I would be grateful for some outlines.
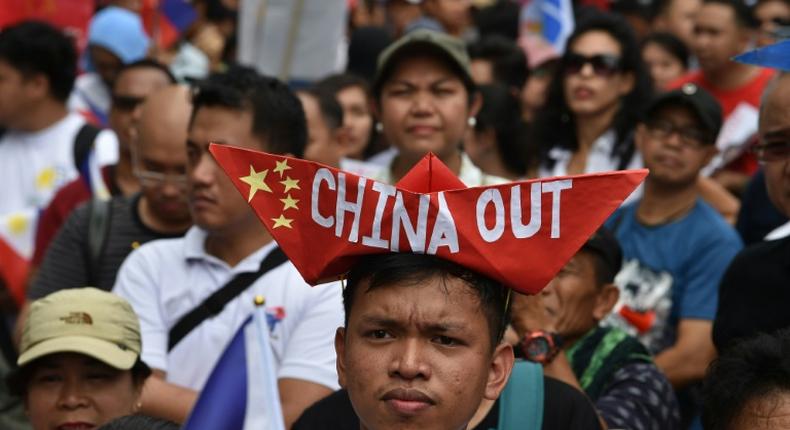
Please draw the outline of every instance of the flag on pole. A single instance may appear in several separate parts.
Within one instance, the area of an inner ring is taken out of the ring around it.
[[[169,47],[180,39],[189,27],[197,18],[197,12],[190,2],[186,0],[144,0],[141,11],[141,16],[143,20],[146,31],[157,43],[160,47]]]
[[[521,33],[521,38],[537,38],[545,40],[554,50],[558,54],[563,54],[566,41],[574,29],[574,21],[572,0],[522,0],[522,5],[520,21]]]
[[[188,430],[206,429],[241,430],[285,430],[278,390],[276,373],[269,335],[270,327],[282,318],[281,310],[275,310],[274,314],[267,313],[264,309],[265,300],[259,295],[256,299],[256,311],[239,329],[213,370],[196,403],[183,429]]]

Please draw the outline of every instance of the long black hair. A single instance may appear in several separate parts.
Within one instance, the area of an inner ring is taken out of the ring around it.
[[[559,62],[567,61],[570,47],[583,35],[592,31],[603,31],[610,35],[619,43],[621,50],[621,72],[632,73],[635,81],[633,89],[624,96],[611,126],[615,131],[616,139],[612,154],[627,162],[633,155],[634,151],[631,134],[652,94],[652,83],[641,58],[638,42],[629,24],[620,16],[590,10],[579,21],[573,33],[567,41],[565,54]],[[552,162],[548,158],[548,151],[554,147],[576,151],[578,147],[574,116],[567,104],[564,92],[564,80],[561,74],[554,79],[549,87],[546,104],[538,113],[535,121],[533,138],[539,144],[542,163],[547,165]]]

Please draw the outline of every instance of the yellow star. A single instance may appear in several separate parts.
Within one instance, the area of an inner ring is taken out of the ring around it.
[[[289,193],[285,199],[280,199],[280,200],[284,205],[283,211],[284,211],[290,208],[296,209],[298,210],[299,209],[297,205],[299,201],[298,199],[293,199]]]
[[[300,190],[300,188],[298,184],[299,180],[292,179],[289,175],[284,181],[279,182],[285,186],[284,194],[290,191],[291,189],[295,189]]]
[[[264,170],[260,172],[255,172],[254,168],[250,164],[250,174],[247,176],[238,178],[243,182],[244,182],[250,186],[250,190],[248,200],[250,202],[259,189],[271,193],[272,191],[269,187],[264,181],[268,172],[268,169]]]
[[[272,218],[272,221],[274,221],[274,224],[273,229],[283,226],[288,228],[290,229],[292,228],[291,224],[293,221],[293,219],[286,219],[282,213],[279,218]]]
[[[276,173],[279,173],[280,177],[281,178],[282,178],[285,171],[288,170],[292,169],[287,163],[287,159],[285,159],[281,161],[276,161],[276,167],[272,170]]]

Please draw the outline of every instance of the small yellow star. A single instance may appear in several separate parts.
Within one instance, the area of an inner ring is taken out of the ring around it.
[[[283,211],[284,211],[290,208],[296,209],[298,210],[299,209],[297,205],[299,201],[298,199],[293,199],[289,193],[285,199],[280,199],[280,200],[284,205]]]
[[[285,186],[284,194],[290,191],[291,189],[295,189],[300,190],[300,188],[298,184],[299,180],[292,179],[289,175],[284,181],[279,182]]]
[[[291,224],[293,221],[293,219],[286,219],[282,213],[279,218],[272,218],[272,221],[274,221],[274,224],[273,229],[276,228],[283,226],[288,228],[292,228]]]
[[[292,169],[287,163],[287,159],[285,159],[281,161],[276,161],[276,167],[272,170],[276,173],[279,173],[280,177],[281,178],[282,178],[285,171],[288,170]]]
[[[260,172],[255,172],[254,168],[250,164],[250,174],[247,176],[238,178],[243,182],[244,182],[250,186],[250,190],[248,198],[248,202],[251,201],[258,190],[262,190],[271,193],[272,191],[269,187],[264,181],[268,172],[268,169],[264,170]]]

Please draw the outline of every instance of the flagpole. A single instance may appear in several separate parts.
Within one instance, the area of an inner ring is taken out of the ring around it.
[[[272,430],[285,430],[284,421],[278,389],[277,378],[270,341],[268,324],[266,320],[265,307],[265,298],[262,296],[256,296],[254,302],[256,306],[254,314],[254,319],[256,328],[260,342],[262,365],[264,380],[260,381],[265,393],[265,406],[266,414],[272,418],[269,422],[273,424]]]

